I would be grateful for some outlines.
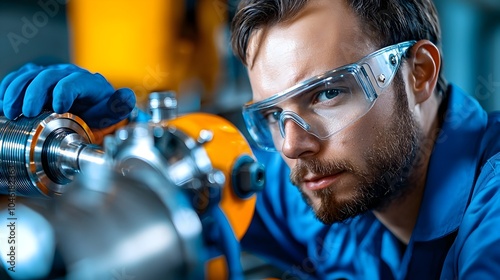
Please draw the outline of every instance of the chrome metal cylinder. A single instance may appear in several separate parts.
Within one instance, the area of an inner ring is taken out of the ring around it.
[[[0,117],[0,194],[16,193],[16,195],[34,197],[44,197],[57,195],[63,193],[67,184],[72,181],[74,176],[80,169],[79,155],[85,150],[98,150],[98,148],[90,145],[93,141],[93,135],[88,126],[78,117],[68,113],[62,114],[45,112],[34,118],[19,117],[15,120],[10,120],[4,117]],[[104,157],[103,153],[97,152],[94,157]]]
[[[175,93],[172,91],[163,91],[161,92],[152,92],[149,96],[149,109],[151,116],[151,121],[154,123],[159,123],[164,120],[169,120],[175,118],[177,115],[177,101]]]
[[[172,127],[165,127],[143,123],[137,123],[120,129],[116,132],[115,136],[106,137],[105,141],[106,147],[113,156],[116,168],[121,170],[122,174],[126,176],[133,169],[145,164],[153,167],[176,186],[185,189],[199,189],[203,187],[222,187],[225,181],[224,175],[218,174],[221,172],[213,168],[209,157],[204,149],[199,143],[182,132]]]

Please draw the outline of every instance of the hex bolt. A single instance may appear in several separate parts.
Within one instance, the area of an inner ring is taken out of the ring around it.
[[[249,156],[244,156],[239,158],[233,170],[233,188],[236,194],[241,198],[246,198],[252,195],[256,192],[262,191],[265,185],[265,169],[262,164],[257,162]]]

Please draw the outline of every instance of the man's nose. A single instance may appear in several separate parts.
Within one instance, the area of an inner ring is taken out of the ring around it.
[[[282,153],[287,157],[291,159],[295,159],[316,154],[320,149],[320,140],[316,137],[305,130],[293,119],[286,119],[283,124],[284,130],[283,141],[281,149]]]

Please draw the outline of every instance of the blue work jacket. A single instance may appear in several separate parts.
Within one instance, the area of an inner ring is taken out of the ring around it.
[[[476,101],[454,86],[450,86],[442,128],[433,148],[425,189],[416,225],[409,243],[406,247],[369,212],[346,222],[327,226],[318,221],[303,200],[297,188],[290,183],[289,170],[279,154],[255,150],[256,157],[266,166],[267,183],[263,192],[259,193],[254,218],[242,242],[243,249],[258,254],[282,270],[281,279],[487,279],[500,278],[500,113],[487,114]]]

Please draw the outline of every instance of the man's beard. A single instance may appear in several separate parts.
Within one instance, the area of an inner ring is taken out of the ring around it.
[[[301,162],[291,171],[290,178],[294,185],[299,186],[307,172],[319,175],[330,175],[343,171],[356,177],[359,182],[351,187],[355,193],[347,199],[341,199],[335,196],[335,191],[332,186],[314,191],[313,195],[320,199],[320,205],[313,205],[312,201],[303,190],[299,187],[304,199],[315,211],[316,217],[325,224],[330,224],[346,220],[371,210],[381,209],[392,201],[403,195],[410,189],[408,179],[418,153],[419,145],[422,134],[408,107],[403,81],[398,74],[394,80],[396,99],[396,108],[391,118],[391,123],[387,128],[376,135],[373,146],[364,156],[369,170],[365,171],[361,170],[346,160],[335,160],[327,162],[316,159]]]

